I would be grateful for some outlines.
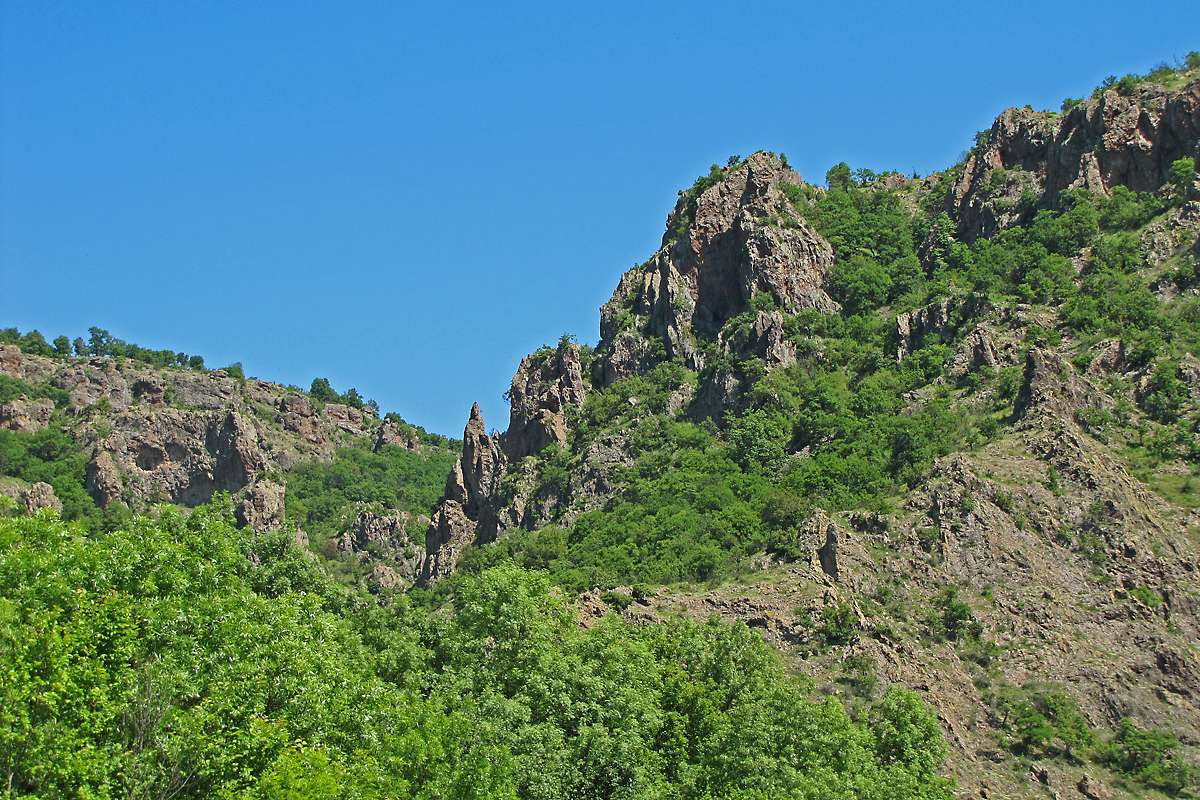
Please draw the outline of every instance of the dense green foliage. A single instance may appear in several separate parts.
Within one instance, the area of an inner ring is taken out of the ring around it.
[[[364,506],[405,511],[413,515],[428,514],[440,496],[456,454],[448,448],[430,447],[415,452],[387,444],[377,452],[364,445],[339,449],[331,462],[312,461],[302,462],[287,473],[286,512],[288,520],[303,528],[318,551],[324,550],[332,538],[344,531],[353,515]]]
[[[1178,749],[1179,743],[1175,736],[1165,731],[1141,729],[1129,719],[1124,719],[1120,722],[1115,737],[1101,749],[1101,757],[1114,768],[1129,775],[1145,785],[1171,792],[1177,792],[1194,784],[1198,777],[1195,770],[1179,759]]]
[[[356,388],[352,387],[344,393],[339,393],[333,389],[327,378],[318,377],[312,381],[309,391],[309,395],[313,401],[319,404],[332,403],[338,403],[347,405],[357,409],[361,409],[369,405],[377,414],[379,406],[373,401],[364,400]]]
[[[786,675],[768,647],[746,627],[682,622],[639,628],[610,618],[585,631],[545,578],[509,565],[460,584],[453,615],[424,616],[403,603],[382,608],[331,583],[280,534],[252,538],[232,527],[226,510],[215,507],[138,519],[114,533],[91,535],[47,516],[0,521],[0,778],[17,797],[456,798],[950,798],[948,783],[936,776],[946,752],[936,719],[913,694],[894,688],[858,723],[834,700],[810,701],[804,683]]]

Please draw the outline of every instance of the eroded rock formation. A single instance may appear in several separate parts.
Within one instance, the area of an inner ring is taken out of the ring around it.
[[[839,307],[826,292],[826,277],[833,264],[833,248],[795,212],[783,189],[786,184],[800,185],[802,178],[771,153],[758,152],[727,172],[724,177],[695,196],[685,192],[668,218],[662,247],[648,262],[624,274],[611,300],[601,309],[601,338],[594,374],[597,385],[606,386],[665,358],[682,358],[693,370],[704,367],[695,336],[714,336],[726,321],[747,309],[756,293],[769,294],[777,308],[790,314],[805,309],[835,310]]]
[[[1143,192],[1155,191],[1167,184],[1171,162],[1190,155],[1200,161],[1200,82],[1195,82],[1175,93],[1155,84],[1140,84],[1128,97],[1110,89],[1062,114],[1034,111],[1028,107],[1005,110],[995,121],[984,144],[971,153],[947,200],[947,209],[956,222],[960,236],[967,242],[1013,225],[1035,206],[1052,204],[1061,190],[1078,187],[1107,196],[1116,185]]]

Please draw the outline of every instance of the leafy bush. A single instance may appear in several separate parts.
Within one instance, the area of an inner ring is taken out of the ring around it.
[[[935,639],[959,642],[979,639],[982,634],[982,626],[975,617],[970,606],[960,599],[958,587],[951,585],[939,592],[934,601],[935,612],[929,619],[928,627]]]
[[[839,602],[832,605],[825,606],[822,610],[820,623],[818,631],[825,644],[836,645],[848,644],[858,632],[858,621],[853,607],[848,602]]]
[[[80,520],[92,529],[108,529],[125,520],[128,512],[121,503],[114,503],[106,509],[99,508],[86,490],[86,467],[89,459],[87,454],[60,426],[53,425],[34,434],[0,429],[0,475],[15,477],[28,483],[43,482],[50,484],[63,506],[62,516],[68,520]]]
[[[1157,364],[1141,398],[1141,404],[1150,416],[1161,422],[1170,423],[1177,419],[1189,396],[1187,384],[1178,376],[1178,364],[1167,359]]]
[[[40,356],[64,358],[70,356],[73,349],[76,356],[120,357],[127,358],[157,367],[174,367],[204,370],[204,362],[202,357],[164,349],[156,350],[129,343],[117,338],[105,329],[93,327],[89,329],[89,339],[86,343],[82,338],[75,338],[73,346],[64,335],[56,337],[53,346],[46,342],[42,334],[35,330],[23,335],[15,328],[0,329],[0,343],[15,344],[27,353]]]
[[[1169,182],[1174,190],[1177,201],[1181,202],[1185,200],[1189,189],[1196,180],[1196,164],[1193,157],[1184,157],[1170,163],[1169,172]]]
[[[1101,749],[1101,759],[1113,768],[1148,786],[1170,792],[1179,792],[1193,785],[1197,775],[1178,757],[1178,739],[1166,731],[1141,729],[1132,720],[1125,718],[1120,722],[1114,738]]]

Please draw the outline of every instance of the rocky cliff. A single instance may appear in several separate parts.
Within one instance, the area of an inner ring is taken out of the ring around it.
[[[588,466],[552,496],[535,497],[535,476],[519,462],[553,444],[568,444],[570,411],[584,403],[591,385],[600,388],[645,372],[661,361],[680,360],[692,370],[703,370],[709,342],[721,353],[739,358],[760,357],[768,369],[793,363],[796,351],[783,332],[785,315],[808,309],[835,312],[840,306],[827,293],[827,274],[833,265],[833,249],[796,211],[784,188],[802,185],[802,178],[777,155],[760,151],[714,175],[709,183],[683,193],[668,218],[661,248],[649,261],[623,275],[612,298],[601,308],[600,340],[586,371],[580,346],[567,341],[524,358],[511,383],[509,428],[498,436],[488,436],[476,404],[465,427],[463,457],[449,478],[444,499],[435,511],[427,538],[427,559],[420,579],[427,584],[452,572],[466,545],[489,542],[506,529],[541,525],[573,504],[577,510],[602,499],[614,484],[614,473],[629,461],[628,443],[618,438],[593,444],[583,462]],[[688,406],[696,416],[718,418],[734,404],[742,388],[738,377],[727,368],[712,371],[695,398],[693,388],[681,385],[672,402],[678,410]],[[730,319],[750,312],[749,324],[725,330]],[[765,297],[773,311],[750,309],[755,297]],[[511,469],[513,474],[502,491],[503,478]]]
[[[826,277],[833,263],[833,249],[795,211],[783,188],[802,184],[800,176],[771,153],[759,152],[722,172],[712,184],[683,193],[669,217],[661,248],[650,260],[624,274],[612,298],[601,309],[600,340],[594,369],[595,381],[600,387],[642,371],[661,359],[680,359],[695,371],[705,367],[699,339],[714,337],[727,320],[745,311],[757,294],[767,294],[778,308],[790,314],[805,309],[836,310],[838,306],[827,294]]]
[[[1034,208],[1052,206],[1062,191],[1078,187],[1105,196],[1121,185],[1135,192],[1154,192],[1168,184],[1170,164],[1187,155],[1200,160],[1200,82],[1195,81],[1175,92],[1155,83],[1141,83],[1126,96],[1112,88],[1074,106],[1067,113],[1037,112],[1028,107],[1008,109],[999,115],[983,140],[969,155],[947,198],[947,207],[964,241],[989,236],[1026,218]]]
[[[138,510],[163,501],[191,507],[206,502],[218,491],[237,495],[240,520],[262,530],[278,527],[282,518],[284,486],[270,478],[307,459],[329,459],[338,446],[384,434],[384,426],[369,412],[331,403],[319,408],[301,391],[259,380],[240,380],[225,373],[152,368],[129,359],[103,358],[57,359],[26,354],[12,345],[0,345],[0,371],[27,384],[53,387],[63,394],[62,413],[66,429],[88,453],[87,488],[100,506],[120,502]],[[22,396],[0,408],[0,428],[31,433],[49,425],[55,403]]]

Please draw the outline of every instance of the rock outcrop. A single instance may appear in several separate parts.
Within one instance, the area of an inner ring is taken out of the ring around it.
[[[569,444],[569,410],[585,402],[590,383],[600,388],[646,370],[664,359],[680,359],[692,369],[704,368],[699,339],[716,340],[721,350],[737,359],[757,358],[769,369],[794,363],[797,350],[784,331],[785,315],[812,308],[832,312],[840,307],[826,292],[827,275],[833,264],[833,248],[796,213],[784,187],[801,184],[801,178],[776,155],[759,151],[701,190],[683,193],[669,217],[661,248],[647,263],[626,273],[601,313],[601,340],[589,371],[580,347],[567,340],[523,359],[509,389],[510,415],[508,430],[497,436],[487,435],[476,404],[464,432],[463,456],[454,468],[430,524],[419,582],[429,583],[451,572],[468,544],[491,541],[506,529],[545,523],[553,513],[571,515],[594,505],[615,487],[615,473],[631,459],[623,443],[597,440],[581,458],[580,471],[554,493],[537,496],[537,476],[521,462],[552,444]],[[697,390],[682,385],[669,399],[674,413],[690,406],[695,416],[718,419],[736,404],[745,387],[732,369],[716,369]],[[746,324],[723,328],[732,318],[745,314]],[[510,471],[508,493],[500,492],[500,480]],[[751,307],[758,295],[767,295],[771,302]]]
[[[368,412],[332,403],[318,410],[307,396],[279,385],[253,379],[240,381],[222,371],[157,369],[126,358],[48,358],[24,353],[16,346],[0,345],[0,372],[33,385],[52,387],[67,395],[61,411],[65,430],[91,455],[86,471],[86,488],[102,506],[120,499],[137,510],[164,501],[190,506],[207,502],[216,491],[247,492],[241,508],[244,523],[263,531],[277,525],[282,515],[282,488],[259,484],[259,478],[272,469],[285,470],[301,459],[329,459],[337,447],[364,438],[374,438],[379,422]],[[21,396],[0,407],[0,428],[31,433],[46,427],[55,411],[53,401]]]
[[[1082,408],[1106,406],[1108,400],[1085,378],[1077,374],[1072,365],[1057,352],[1043,347],[1031,347],[1027,353],[1022,384],[1015,401],[1013,414],[1015,418],[1024,419],[1047,415],[1070,420]]]
[[[32,484],[21,493],[21,504],[26,514],[33,514],[43,509],[50,509],[59,514],[63,509],[63,505],[56,495],[52,486],[43,482],[37,482]]]
[[[948,339],[963,325],[986,311],[990,307],[987,298],[976,294],[966,294],[947,297],[918,309],[896,316],[897,360],[901,360],[919,348],[933,335]]]
[[[487,433],[479,406],[475,403],[464,431],[462,454],[449,475],[443,497],[435,509],[426,536],[426,555],[421,565],[419,580],[422,584],[429,584],[453,571],[465,547],[477,541],[487,541],[495,534],[497,489],[506,461],[501,443]]]
[[[372,567],[367,583],[375,590],[385,589],[402,590],[411,587],[420,574],[423,551],[420,545],[409,534],[409,529],[414,520],[405,512],[363,510],[357,515],[349,529],[338,538],[336,546],[339,552],[371,561]]]
[[[29,433],[37,432],[47,427],[54,409],[54,402],[44,399],[31,399],[23,395],[11,401],[0,405],[0,429]]]
[[[612,298],[601,310],[601,339],[594,371],[596,385],[604,387],[665,358],[682,358],[693,370],[704,367],[695,337],[714,337],[728,319],[746,310],[757,293],[769,294],[778,308],[790,314],[805,309],[837,310],[838,306],[826,292],[826,277],[833,264],[833,248],[795,212],[783,188],[786,184],[800,185],[802,178],[771,153],[758,152],[726,172],[722,178],[696,194],[684,193],[669,217],[661,248],[648,262],[624,274]]]
[[[239,524],[250,527],[257,531],[262,532],[278,529],[284,523],[286,486],[263,479],[253,484],[242,496],[236,510]]]
[[[386,420],[376,429],[374,441],[374,449],[376,453],[386,446],[392,445],[411,451],[419,451],[421,447],[420,439],[414,430],[398,424],[390,420]]]
[[[589,387],[584,372],[581,347],[564,339],[554,350],[547,348],[523,359],[509,388],[510,418],[508,430],[496,436],[487,434],[478,404],[474,404],[464,431],[462,456],[452,469],[442,498],[432,516],[426,538],[426,556],[420,572],[420,582],[429,583],[452,572],[467,545],[492,541],[501,531],[533,523],[530,505],[537,478],[527,467],[519,470],[514,491],[502,493],[500,483],[509,467],[518,468],[525,457],[536,455],[550,445],[568,443],[568,411],[584,402]]]
[[[973,151],[947,199],[947,209],[957,224],[960,237],[969,242],[1013,225],[1038,206],[1053,205],[1060,191],[1078,186],[1105,196],[1117,185],[1141,192],[1157,191],[1167,184],[1171,162],[1190,155],[1200,161],[1200,82],[1195,82],[1175,93],[1153,83],[1140,84],[1127,96],[1111,89],[1061,114],[1014,108],[1006,110],[995,120],[984,143]]]
[[[535,454],[550,444],[566,444],[568,433],[566,413],[568,408],[582,404],[587,392],[578,345],[564,340],[554,351],[540,351],[523,359],[512,381],[509,394],[510,406],[510,420],[508,428],[502,437],[502,446],[508,461],[515,462],[528,455]]]

